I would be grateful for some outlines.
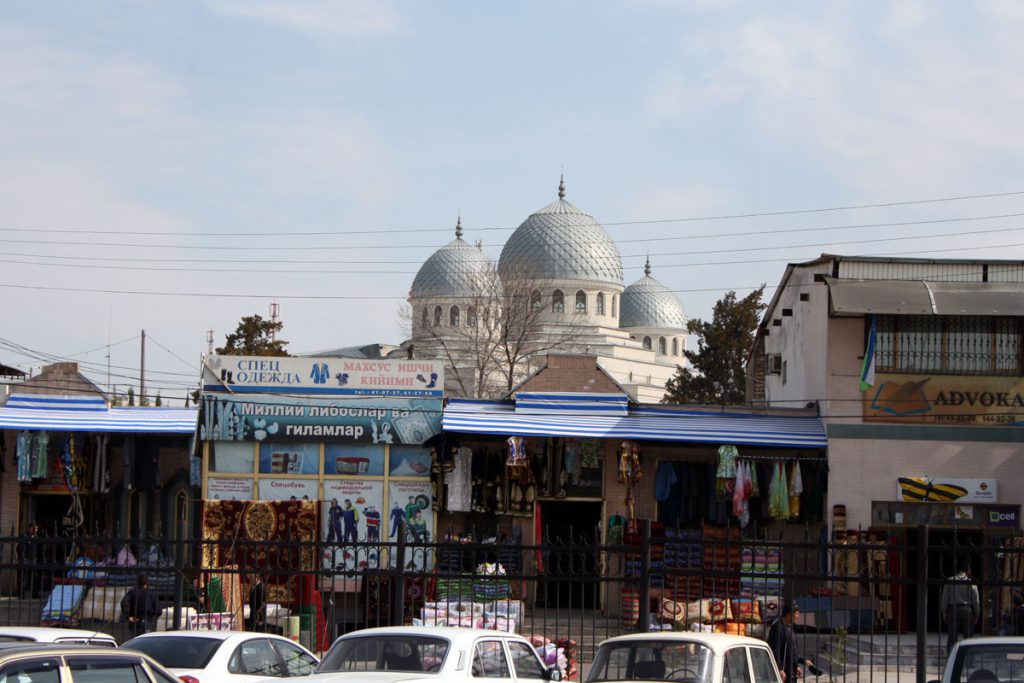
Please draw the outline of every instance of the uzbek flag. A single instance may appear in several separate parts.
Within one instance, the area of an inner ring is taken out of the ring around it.
[[[860,385],[861,391],[866,391],[872,387],[875,382],[875,352],[877,323],[876,316],[872,315],[866,350],[865,350],[860,380]]]

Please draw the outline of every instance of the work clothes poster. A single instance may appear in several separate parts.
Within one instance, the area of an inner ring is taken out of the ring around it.
[[[383,481],[330,480],[324,482],[323,502],[321,508],[322,522],[321,526],[324,545],[323,567],[339,573],[379,567],[380,548],[374,545],[382,539],[382,528],[384,523]]]

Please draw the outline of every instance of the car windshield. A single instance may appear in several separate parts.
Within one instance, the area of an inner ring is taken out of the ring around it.
[[[708,647],[696,642],[650,639],[605,643],[599,648],[589,672],[587,682],[639,680],[648,681],[676,681],[690,683],[711,683],[713,675],[713,653]]]
[[[324,673],[348,671],[398,671],[436,673],[442,669],[450,644],[444,638],[405,634],[382,635],[342,638],[333,645],[316,669],[316,673]]]
[[[1024,683],[1024,645],[1007,643],[991,645],[966,645],[959,648],[949,680],[954,683]]]
[[[168,669],[200,669],[206,666],[224,641],[220,639],[198,636],[154,636],[133,638],[125,643],[121,647],[141,652],[151,657]]]

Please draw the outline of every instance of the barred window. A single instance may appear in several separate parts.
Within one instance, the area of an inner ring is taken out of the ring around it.
[[[1020,375],[1024,369],[1021,356],[1021,319],[972,316],[878,316],[875,357],[876,371],[905,374],[996,375]]]

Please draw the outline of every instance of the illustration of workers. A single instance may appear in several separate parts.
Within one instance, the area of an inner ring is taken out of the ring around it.
[[[341,513],[341,517],[344,525],[344,533],[343,540],[346,542],[358,542],[357,524],[359,517],[358,511],[354,508],[350,499],[345,499]]]
[[[328,513],[328,535],[326,541],[328,543],[340,542],[342,538],[342,529],[341,525],[342,515],[342,510],[336,498],[332,498],[330,507]]]
[[[396,500],[390,514],[390,529],[389,538],[392,538],[396,536],[399,528],[406,518],[405,511],[397,500]]]
[[[379,542],[380,538],[379,533],[382,514],[377,510],[375,506],[371,504],[364,508],[363,511],[367,529],[367,541],[372,542]]]

